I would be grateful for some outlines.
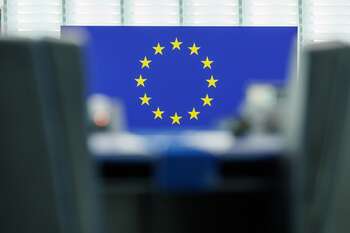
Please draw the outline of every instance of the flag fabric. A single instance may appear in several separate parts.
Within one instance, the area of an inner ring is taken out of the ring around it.
[[[239,104],[243,101],[245,88],[250,84],[256,82],[265,82],[282,83],[286,80],[290,58],[295,47],[297,32],[297,27],[130,27],[126,26],[104,27],[73,27],[63,27],[63,34],[76,30],[84,30],[88,38],[87,51],[89,74],[89,94],[100,93],[121,99],[125,107],[129,130],[146,129],[209,129],[216,126],[221,119],[237,114]]]

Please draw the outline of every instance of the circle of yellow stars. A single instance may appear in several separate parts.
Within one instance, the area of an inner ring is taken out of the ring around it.
[[[160,44],[162,43],[158,42],[152,47],[154,51],[154,56],[159,56],[163,55],[166,48],[166,46]],[[180,125],[181,121],[184,116],[178,114],[178,112],[173,112],[169,117],[172,125]],[[176,37],[173,41],[170,42],[171,47],[171,51],[181,51],[183,43],[180,39]],[[195,42],[191,46],[187,47],[190,56],[199,56],[201,47],[199,47]],[[203,107],[208,107],[212,106],[214,99],[208,93],[204,97],[200,98]],[[202,60],[200,61],[203,69],[211,70],[214,61],[207,56]],[[154,120],[163,120],[165,112],[159,107],[158,107],[152,111]],[[139,61],[141,64],[141,69],[150,69],[152,61],[146,55]],[[200,113],[194,106],[191,111],[190,109],[187,113],[190,120],[199,120]],[[205,80],[208,88],[216,88],[219,80],[214,77],[212,74],[208,79]],[[137,78],[135,78],[136,83],[136,87],[142,88],[145,87],[147,79],[140,74]],[[144,95],[139,98],[141,105],[150,106],[151,104],[152,97],[148,96],[145,92]]]

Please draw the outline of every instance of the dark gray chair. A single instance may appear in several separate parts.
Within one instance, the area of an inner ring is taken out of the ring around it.
[[[344,200],[344,195],[350,195],[350,187],[344,181],[350,174],[350,166],[348,141],[350,136],[350,101],[350,47],[342,43],[326,43],[304,49],[302,56],[301,76],[296,85],[291,90],[292,99],[297,100],[292,104],[289,124],[293,122],[291,131],[294,131],[289,139],[292,153],[296,156],[300,156],[298,169],[293,172],[298,173],[300,186],[296,188],[301,194],[297,204],[300,207],[296,213],[300,219],[298,223],[302,225],[299,231],[310,233],[321,233],[325,232],[338,233],[347,232],[350,228],[349,222],[344,220],[350,211],[350,205]]]
[[[79,47],[72,44],[46,40],[37,42],[26,40],[1,40],[0,45],[0,104],[1,108],[0,123],[0,181],[1,185],[0,200],[1,211],[0,218],[0,232],[15,233],[45,232],[64,233],[92,233],[99,232],[101,226],[99,220],[100,214],[96,195],[97,189],[89,155],[86,148],[86,137],[84,120],[83,83],[82,67]]]

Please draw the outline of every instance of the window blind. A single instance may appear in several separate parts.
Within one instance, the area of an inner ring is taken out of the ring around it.
[[[61,0],[5,0],[4,5],[6,8],[6,28],[8,34],[30,36],[30,37],[37,36],[51,36],[58,37],[60,32],[60,26],[62,22],[62,5]]]
[[[120,25],[122,21],[121,0],[65,0],[65,10],[66,24],[69,25]]]
[[[337,39],[346,40],[350,40],[350,0],[303,0],[303,35],[304,41],[308,43],[313,42],[320,42],[324,41]]]
[[[124,21],[125,25],[180,25],[180,1],[178,0],[124,0]]]
[[[298,0],[242,0],[243,6],[243,24],[251,26],[298,26],[298,10],[299,12],[298,4]]]
[[[4,20],[4,31],[11,35],[36,36],[59,36],[60,26],[64,23],[68,25],[119,25],[123,23],[127,25],[180,25],[181,21],[185,25],[201,26],[206,25],[239,25],[258,26],[294,26],[299,24],[299,6],[303,15],[300,15],[303,41],[308,42],[317,42],[337,39],[350,40],[350,0],[240,0],[121,0],[0,0],[0,5],[3,1],[6,15],[2,16]]]
[[[239,25],[239,4],[238,0],[183,0],[183,24],[186,25],[196,26],[197,25],[213,25],[217,26],[224,25]]]

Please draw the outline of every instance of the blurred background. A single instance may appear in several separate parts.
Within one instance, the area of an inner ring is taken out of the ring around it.
[[[350,1],[343,0],[0,0],[0,233],[38,233],[43,232],[68,233],[143,233],[232,232],[345,233],[350,231],[350,183],[350,44]],[[88,72],[95,59],[85,52],[88,42],[84,36],[60,38],[62,26],[281,26],[296,27],[298,35],[289,55],[281,57],[288,65],[288,73],[277,83],[267,79],[263,82],[248,81],[236,109],[232,109],[232,115],[218,119],[214,126],[204,130],[193,129],[170,132],[156,129],[148,131],[130,131],[127,126],[129,121],[124,101],[105,94],[89,92]]]
[[[266,0],[262,1],[244,0],[221,0],[217,1],[209,0],[162,0],[158,1],[146,0],[104,0],[100,1],[90,0],[52,0],[48,1],[40,0],[2,0],[0,4],[2,11],[2,32],[10,35],[33,36],[47,36],[60,37],[60,25],[189,25],[193,26],[214,25],[247,26],[299,26],[300,32],[300,38],[302,42],[316,42],[334,39],[349,39],[349,2],[344,0]]]

